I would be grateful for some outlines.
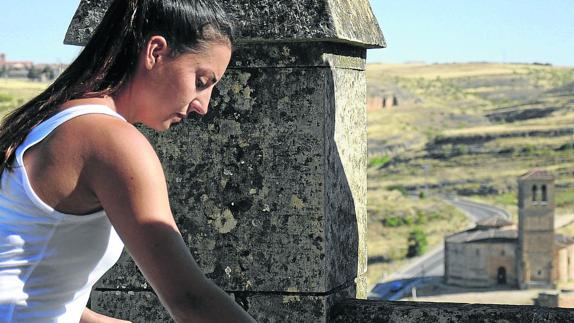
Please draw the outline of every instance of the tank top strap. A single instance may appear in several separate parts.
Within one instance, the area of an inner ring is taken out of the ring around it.
[[[95,104],[91,105],[80,105],[69,108],[62,111],[42,122],[32,129],[22,144],[16,149],[16,161],[21,167],[22,157],[25,151],[30,147],[45,139],[52,131],[62,124],[69,120],[82,115],[91,114],[106,114],[120,119],[126,122],[125,118],[105,105],[98,105]]]

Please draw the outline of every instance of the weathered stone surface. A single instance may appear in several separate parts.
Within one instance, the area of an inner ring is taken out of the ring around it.
[[[354,284],[351,286],[340,288],[327,294],[263,294],[235,293],[235,300],[241,305],[259,322],[279,323],[280,322],[306,323],[310,322],[317,323],[329,322],[326,314],[335,303],[344,299],[353,298],[356,293]]]
[[[161,158],[169,185],[171,206],[183,235],[204,272],[227,291],[325,292],[351,281],[366,271],[366,244],[357,237],[366,227],[366,180],[364,176],[366,145],[364,106],[365,89],[363,72],[357,70],[305,69],[249,69],[248,71],[230,70],[215,91],[211,111],[206,117],[189,120],[165,133],[146,132]],[[101,281],[100,288],[146,288],[143,278],[134,279],[135,267],[129,259],[124,259]],[[334,87],[347,89],[335,94]],[[292,84],[284,87],[276,84]]]
[[[284,43],[262,44],[251,43],[247,44],[238,44],[234,49],[233,58],[229,66],[230,69],[259,67],[260,68],[271,67],[275,68],[296,67],[329,67],[346,68],[361,70],[365,69],[366,50],[354,46],[325,42],[316,42],[312,43]]]
[[[366,44],[370,48],[386,47],[386,43],[377,21],[372,11],[368,0],[330,0],[329,3],[330,12],[335,30],[336,37],[355,43],[361,43]]]
[[[427,323],[446,322],[455,323],[478,322],[506,323],[515,322],[533,323],[568,322],[574,322],[574,312],[570,309],[552,308],[533,306],[476,304],[435,303],[415,302],[399,302],[352,300],[347,300],[332,306],[329,322],[338,323],[354,322],[358,323],[365,322],[374,323],[378,322],[393,323]]]
[[[286,2],[273,0],[229,0],[221,2],[223,7],[235,16],[238,26],[238,42],[276,42],[314,40],[343,42],[366,48],[385,47],[385,41],[367,0],[294,0]],[[64,43],[82,45],[86,43],[95,27],[100,20],[109,4],[110,0],[95,1],[91,0],[82,0],[69,28]]]
[[[131,291],[127,292],[113,291],[93,291],[90,298],[90,308],[98,313],[114,317],[120,319],[129,320],[135,323],[142,322],[142,323],[155,322],[173,322],[169,314],[162,306],[158,298],[153,292],[147,291]]]
[[[128,252],[125,249],[117,263],[113,266],[111,270],[107,273],[96,283],[95,288],[98,289],[127,290],[147,290],[151,291],[151,288],[135,264]]]
[[[327,105],[329,110],[325,114],[325,140],[326,158],[325,199],[326,215],[325,220],[327,245],[330,251],[326,253],[328,268],[338,268],[327,272],[329,281],[339,281],[357,277],[367,272],[367,248],[365,239],[367,227],[366,200],[366,176],[367,136],[366,131],[367,123],[365,111],[366,101],[366,80],[364,72],[345,69],[333,69],[331,78],[334,95],[329,98],[333,101]]]
[[[91,36],[93,32],[102,19],[112,0],[82,0],[68,28],[64,41],[65,44],[76,45],[84,45]]]
[[[368,286],[367,275],[366,273],[357,277],[355,280],[355,292],[356,290],[355,297],[357,299],[367,299],[368,290]]]

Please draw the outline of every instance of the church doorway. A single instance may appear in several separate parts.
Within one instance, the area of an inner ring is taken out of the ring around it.
[[[507,283],[506,276],[506,269],[503,267],[499,267],[497,273],[497,280],[498,284],[502,285]]]

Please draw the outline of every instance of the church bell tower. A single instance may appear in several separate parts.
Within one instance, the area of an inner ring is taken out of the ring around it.
[[[537,287],[544,288],[553,287],[553,261],[555,236],[554,227],[554,213],[555,209],[554,194],[554,177],[550,172],[537,169],[529,172],[519,177],[518,182],[519,233],[519,241],[517,262],[519,285],[521,289]]]

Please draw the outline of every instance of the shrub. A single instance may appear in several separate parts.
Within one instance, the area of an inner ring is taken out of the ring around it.
[[[28,76],[28,79],[35,80],[39,78],[41,73],[40,72],[38,69],[33,66],[28,70],[27,78]]]
[[[418,213],[417,211],[416,219],[415,223],[420,225],[421,224],[426,224],[428,219],[427,213],[420,211]]]
[[[429,219],[427,220],[433,221],[438,220],[442,218],[441,214],[439,212],[433,211],[434,212],[430,212],[430,213],[427,218]]]
[[[427,248],[428,244],[425,232],[418,226],[409,232],[408,240],[407,241],[408,245],[407,254],[406,256],[409,258],[415,257],[424,254]]]
[[[383,225],[387,227],[391,227],[393,228],[398,227],[404,224],[404,222],[402,218],[401,217],[393,216],[394,217],[389,217],[383,220]]]
[[[369,167],[376,167],[378,168],[383,167],[388,164],[391,160],[392,159],[388,156],[384,155],[385,156],[376,156],[370,159],[369,162]]]

